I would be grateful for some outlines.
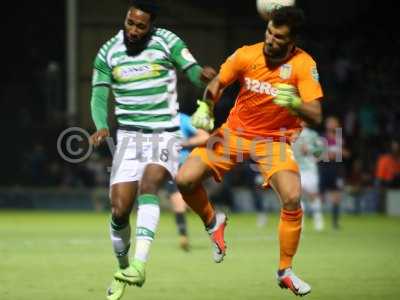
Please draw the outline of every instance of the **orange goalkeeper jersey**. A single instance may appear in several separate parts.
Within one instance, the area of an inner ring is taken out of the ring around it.
[[[221,67],[219,75],[220,82],[224,85],[228,85],[239,79],[241,87],[234,106],[231,111],[225,125],[236,134],[248,138],[271,138],[275,140],[284,137],[290,139],[301,130],[300,119],[291,113],[288,109],[279,106],[271,102],[277,93],[273,85],[279,83],[286,83],[296,86],[303,102],[308,102],[318,99],[323,96],[315,61],[302,49],[296,48],[291,58],[283,64],[272,70],[266,64],[266,59],[263,52],[264,42],[242,47],[229,57]]]

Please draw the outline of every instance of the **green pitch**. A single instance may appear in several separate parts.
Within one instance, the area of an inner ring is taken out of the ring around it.
[[[93,300],[104,299],[105,291],[116,268],[108,235],[108,214],[14,212],[2,211],[0,215],[0,299],[25,300]],[[231,215],[226,235],[228,253],[223,263],[218,265],[212,262],[209,241],[198,219],[192,213],[189,218],[189,229],[193,250],[187,254],[179,249],[173,215],[163,213],[147,269],[147,280],[143,288],[128,287],[123,299],[197,300],[270,299],[297,299],[292,294],[276,285],[275,274],[278,258],[278,246],[276,232],[278,218],[272,215],[266,228],[257,228],[255,214]],[[342,230],[338,232],[329,229],[319,234],[312,231],[311,223],[307,220],[300,248],[295,261],[295,271],[313,286],[313,291],[306,299],[329,300],[400,299],[400,219],[372,216],[344,217]]]

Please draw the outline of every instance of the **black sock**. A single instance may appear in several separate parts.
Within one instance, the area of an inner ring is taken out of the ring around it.
[[[335,203],[332,206],[332,216],[333,226],[334,228],[338,228],[339,226],[339,222],[340,208],[339,204]]]
[[[215,228],[216,222],[216,214],[214,214],[214,215],[210,223],[211,224],[206,225],[206,229],[207,231],[213,228],[214,226]]]
[[[278,276],[280,276],[284,275],[285,271],[287,268],[286,269],[282,269],[278,270]]]
[[[186,236],[187,234],[187,227],[186,218],[184,213],[175,213],[175,218],[178,229],[178,231],[179,235],[183,235]]]

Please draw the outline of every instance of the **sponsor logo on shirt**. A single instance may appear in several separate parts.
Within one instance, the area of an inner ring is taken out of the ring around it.
[[[155,64],[150,64],[148,65],[132,65],[118,66],[113,69],[113,75],[116,81],[125,82],[137,80],[157,76],[161,73],[159,71],[163,68],[159,65]]]
[[[246,77],[245,78],[245,87],[246,89],[255,93],[264,94],[272,96],[276,96],[278,92],[276,88],[273,87],[270,83],[257,80]]]

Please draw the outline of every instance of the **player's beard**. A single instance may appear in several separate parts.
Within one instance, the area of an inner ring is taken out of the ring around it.
[[[135,56],[141,53],[147,46],[153,34],[153,30],[151,28],[143,37],[139,39],[134,41],[130,41],[127,35],[125,30],[123,31],[124,33],[124,43],[127,49],[126,51],[129,56]]]
[[[277,50],[276,49],[268,48],[267,44],[265,42],[264,44],[264,53],[267,58],[267,64],[271,66],[275,66],[280,64],[287,60],[291,55],[295,47],[291,44],[288,44],[284,46]]]

